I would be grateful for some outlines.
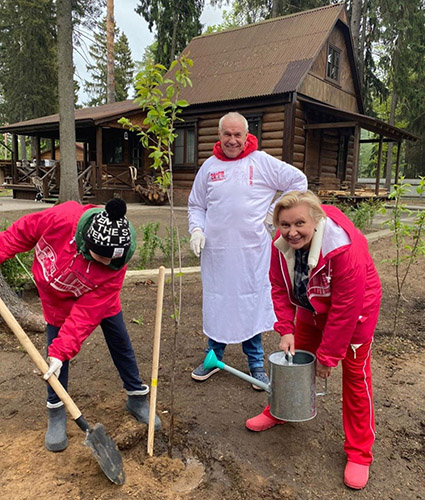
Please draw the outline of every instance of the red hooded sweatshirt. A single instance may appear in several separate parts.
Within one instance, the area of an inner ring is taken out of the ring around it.
[[[44,316],[48,323],[61,329],[58,336],[49,347],[49,355],[64,361],[72,358],[78,353],[84,341],[100,323],[105,318],[118,314],[121,309],[119,294],[121,290],[127,267],[124,262],[121,268],[114,269],[90,259],[81,244],[76,242],[83,239],[76,235],[80,220],[90,222],[90,210],[94,213],[102,209],[93,205],[83,206],[76,202],[70,201],[39,212],[30,214],[22,217],[5,231],[0,232],[0,264],[19,253],[35,249],[32,271],[40,295]]]

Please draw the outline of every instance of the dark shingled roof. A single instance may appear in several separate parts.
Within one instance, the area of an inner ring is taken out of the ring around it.
[[[195,62],[190,75],[194,87],[183,89],[182,97],[192,105],[264,96],[296,91],[327,39],[331,31],[344,12],[344,4],[337,4],[268,20],[243,27],[197,37],[193,39],[183,52]]]
[[[77,127],[84,123],[90,123],[94,124],[103,122],[127,115],[127,116],[133,112],[140,112],[140,107],[135,104],[133,100],[125,100],[127,101],[116,102],[111,104],[107,104],[96,107],[90,107],[75,110],[75,119]],[[45,130],[57,128],[59,121],[59,113],[47,116],[37,118],[0,127],[0,131],[5,131],[24,134],[28,131],[32,132],[38,129]]]

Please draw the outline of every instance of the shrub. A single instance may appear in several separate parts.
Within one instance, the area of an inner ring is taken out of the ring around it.
[[[338,208],[340,208],[350,219],[359,230],[364,231],[367,227],[371,225],[374,217],[382,208],[382,202],[374,200],[370,200],[359,203],[356,207],[347,203],[338,204]]]
[[[142,231],[143,237],[143,241],[141,245],[139,245],[138,249],[140,261],[139,269],[145,269],[151,265],[152,265],[155,257],[155,253],[161,242],[158,234],[160,223],[158,222],[151,222],[140,227]]]
[[[7,283],[14,291],[18,292],[24,288],[29,283],[33,280],[30,270],[32,265],[34,253],[32,249],[31,251],[19,254],[15,258],[7,260],[1,265],[1,271]],[[0,229],[3,231],[7,229],[10,224],[7,220],[4,220]]]

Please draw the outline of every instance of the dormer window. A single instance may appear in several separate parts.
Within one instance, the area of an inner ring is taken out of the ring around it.
[[[327,78],[328,78],[336,82],[340,81],[339,80],[339,75],[340,55],[341,51],[333,46],[329,45],[328,47],[327,66]]]

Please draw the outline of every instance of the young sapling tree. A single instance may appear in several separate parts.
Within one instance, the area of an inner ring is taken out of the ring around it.
[[[190,69],[194,62],[186,56],[182,55],[172,62],[168,70],[165,66],[148,61],[144,68],[136,75],[135,86],[137,95],[135,102],[147,113],[142,126],[133,123],[128,119],[122,117],[119,121],[122,125],[132,131],[136,131],[144,148],[149,149],[149,157],[152,162],[151,167],[156,173],[155,181],[168,196],[170,207],[170,235],[177,234],[177,238],[171,238],[171,291],[173,302],[174,336],[174,344],[171,375],[170,429],[168,447],[168,455],[172,457],[172,447],[174,432],[174,394],[177,339],[180,321],[181,301],[181,272],[177,275],[179,279],[178,294],[176,290],[175,281],[176,276],[174,258],[176,252],[178,258],[179,266],[181,270],[181,255],[180,240],[176,223],[174,205],[173,178],[173,143],[177,135],[175,128],[175,123],[183,120],[180,115],[183,109],[189,105],[187,101],[179,98],[183,88],[192,85],[189,77]],[[177,253],[174,247],[176,241],[178,246]]]
[[[425,254],[425,242],[424,238],[425,226],[425,211],[419,210],[414,213],[403,203],[402,199],[410,190],[412,186],[408,183],[404,181],[404,177],[400,177],[400,182],[395,185],[390,197],[395,202],[393,206],[390,210],[390,218],[383,223],[393,232],[393,241],[395,245],[396,255],[390,262],[394,265],[397,289],[396,300],[396,304],[394,312],[393,333],[393,338],[396,337],[398,317],[401,312],[401,298],[405,300],[403,296],[403,290],[412,264]],[[416,190],[421,197],[425,191],[425,177],[421,176],[419,184]],[[414,217],[407,221],[407,217]],[[384,207],[383,212],[387,213]]]

